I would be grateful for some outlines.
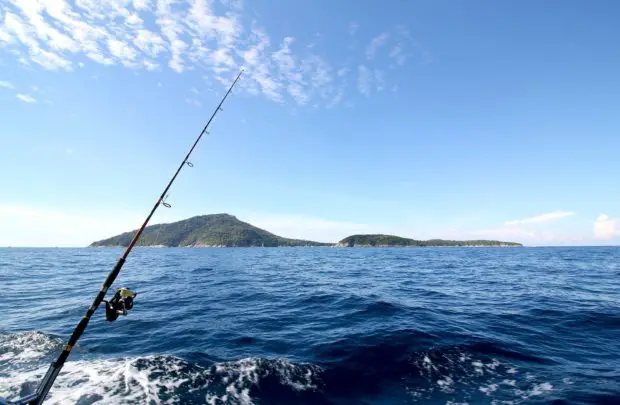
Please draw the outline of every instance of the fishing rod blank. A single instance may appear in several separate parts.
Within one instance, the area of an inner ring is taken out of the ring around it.
[[[207,133],[207,129],[218,112],[222,110],[222,105],[239,79],[243,71],[242,69],[226,93],[174,174],[153,207],[142,225],[138,230],[122,255],[106,279],[101,289],[84,316],[80,321],[74,330],[68,342],[63,348],[63,350],[56,361],[52,363],[42,381],[39,385],[35,393],[28,396],[8,403],[12,405],[40,405],[44,400],[61,370],[71,351],[85,330],[92,316],[103,300],[108,290],[114,282],[127,258],[155,212],[160,205],[170,208],[170,204],[166,203],[165,199],[170,188],[180,172],[185,165],[192,167],[193,165],[188,159],[201,139],[204,134]],[[0,404],[2,400],[0,397]]]

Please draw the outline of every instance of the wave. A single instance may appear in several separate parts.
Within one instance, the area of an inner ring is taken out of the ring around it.
[[[160,355],[109,360],[73,361],[67,362],[55,383],[46,404],[183,404],[191,403],[222,404],[252,404],[264,399],[271,403],[276,399],[288,398],[295,403],[309,402],[303,400],[306,391],[311,395],[317,395],[318,367],[304,364],[295,364],[285,359],[246,358],[232,362],[220,363],[205,367],[171,355]],[[48,368],[40,367],[33,370],[9,373],[3,376],[1,395],[11,398],[34,390]]]
[[[413,402],[445,403],[454,400],[478,403],[487,403],[504,400],[516,404],[534,397],[541,396],[553,390],[553,385],[523,370],[517,364],[524,362],[544,362],[544,359],[511,351],[493,342],[476,342],[434,346],[439,338],[431,334],[413,330],[406,330],[388,333],[380,333],[370,336],[350,336],[325,346],[318,356],[326,366],[322,375],[325,385],[325,392],[331,397],[363,398],[369,396],[382,396],[394,391],[394,382],[399,382],[404,390],[403,400]]]
[[[37,331],[12,334],[0,334],[0,364],[11,365],[18,365],[35,361],[38,361],[52,350],[61,346],[63,342],[60,338],[54,337]]]
[[[170,354],[113,359],[102,359],[70,361],[65,364],[47,400],[46,404],[168,404],[204,403],[209,404],[252,404],[264,397],[270,404],[287,399],[284,403],[322,402],[319,390],[321,368],[311,364],[295,364],[286,359],[247,358],[234,361],[206,364],[194,363]],[[33,392],[47,370],[47,364],[42,365],[41,360],[58,351],[62,344],[61,339],[38,332],[21,333],[0,337],[0,351],[2,355],[0,363],[0,397],[12,398]],[[38,360],[36,365],[31,364]]]
[[[511,363],[511,353],[492,343],[480,343],[440,346],[424,350],[420,348],[437,339],[433,335],[415,331],[401,331],[371,336],[350,336],[318,349],[317,364],[293,362],[284,358],[271,359],[254,357],[225,362],[213,362],[205,355],[191,355],[191,359],[167,355],[69,361],[59,376],[48,400],[48,404],[245,404],[320,404],[365,403],[367,398],[391,396],[394,401],[406,403],[503,403],[516,404],[543,397],[554,390],[553,385]],[[47,364],[40,362],[59,349],[61,341],[55,337],[36,332],[3,336],[0,341],[2,357],[0,364],[0,395],[9,398],[32,392],[47,370]]]

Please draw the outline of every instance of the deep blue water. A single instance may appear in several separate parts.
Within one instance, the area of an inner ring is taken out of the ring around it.
[[[575,404],[620,404],[620,248],[469,248],[359,249],[331,248],[139,249],[133,251],[115,286],[125,286],[142,292],[129,316],[108,324],[100,308],[53,388],[48,403],[78,404],[167,403],[192,404]],[[0,249],[0,397],[32,391],[97,293],[121,249],[12,249]]]

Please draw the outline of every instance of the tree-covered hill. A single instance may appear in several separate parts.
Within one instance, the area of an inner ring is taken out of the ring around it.
[[[286,238],[278,236],[239,220],[234,216],[227,214],[213,214],[193,217],[185,220],[166,224],[158,224],[147,227],[138,241],[137,246],[195,247],[208,246],[239,247],[262,246],[266,247],[289,246],[322,246],[331,244]],[[89,246],[93,247],[112,246],[127,246],[135,234],[135,230],[106,239],[94,242]]]
[[[337,246],[355,247],[356,246],[368,247],[373,246],[381,247],[385,246],[404,247],[458,247],[485,246],[491,247],[500,246],[504,247],[509,246],[523,246],[519,243],[489,240],[472,240],[462,241],[435,239],[425,241],[406,238],[391,235],[377,234],[364,234],[362,235],[352,235],[340,241]]]

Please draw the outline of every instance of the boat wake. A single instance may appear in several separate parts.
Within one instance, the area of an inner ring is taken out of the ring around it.
[[[170,355],[160,355],[106,359],[82,359],[67,362],[59,376],[46,402],[50,404],[281,404],[323,404],[362,403],[371,398],[390,398],[407,403],[460,403],[519,404],[534,398],[542,398],[554,389],[550,383],[540,380],[530,373],[524,373],[504,356],[497,356],[502,351],[491,345],[478,344],[440,347],[424,351],[414,351],[414,344],[404,345],[405,334],[398,339],[378,344],[362,341],[354,347],[349,339],[336,342],[320,354],[323,365],[292,362],[286,359],[247,358],[225,362],[210,362],[198,353],[193,360]],[[60,339],[37,332],[4,335],[0,337],[0,396],[12,398],[32,392],[47,370],[47,365],[63,344]]]

